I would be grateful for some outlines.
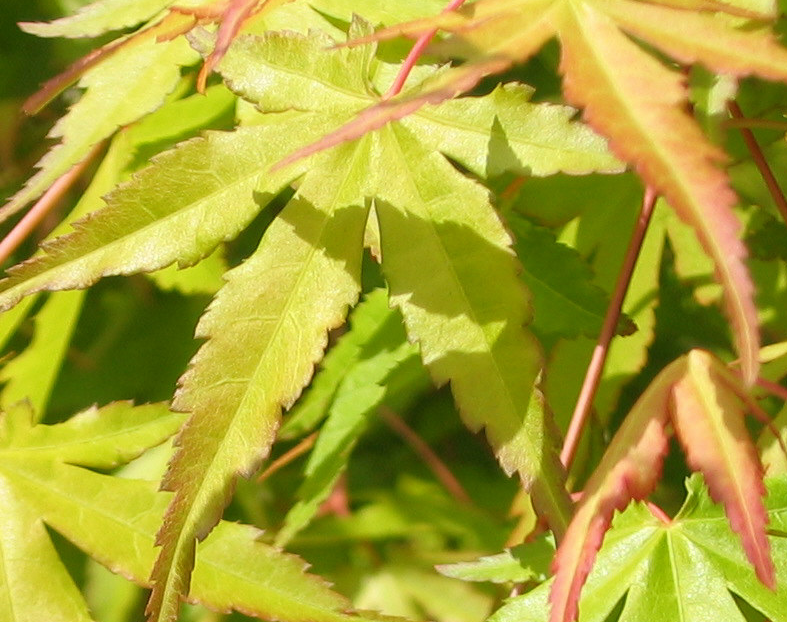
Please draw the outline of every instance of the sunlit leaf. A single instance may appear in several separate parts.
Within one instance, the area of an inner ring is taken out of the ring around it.
[[[439,384],[449,381],[460,411],[470,429],[486,428],[487,435],[507,473],[518,472],[526,487],[532,490],[538,507],[546,513],[554,529],[560,531],[569,506],[552,435],[543,413],[531,404],[540,355],[533,337],[522,328],[528,317],[526,294],[518,282],[510,239],[482,189],[460,175],[439,155],[426,153],[410,132],[396,127],[381,136],[392,175],[378,188],[376,208],[381,230],[383,272],[389,284],[392,302],[402,310],[409,336],[419,342],[424,361]],[[431,266],[425,273],[421,266]]]
[[[362,191],[364,183],[363,167],[368,151],[361,145],[349,145],[345,153],[328,154],[328,160],[305,176],[295,197],[267,230],[259,248],[246,262],[226,275],[227,282],[200,322],[196,334],[209,338],[182,379],[173,407],[192,415],[178,438],[179,449],[164,480],[163,487],[176,493],[156,542],[163,546],[152,575],[153,590],[147,610],[153,620],[169,620],[176,618],[180,594],[187,593],[197,540],[203,539],[217,523],[238,475],[250,476],[268,452],[278,428],[282,408],[291,406],[307,383],[327,343],[327,331],[342,323],[348,307],[356,302],[360,287],[361,244],[366,217]]]
[[[47,23],[25,22],[19,24],[24,31],[41,37],[91,37],[110,31],[134,26],[146,20],[171,5],[176,0],[99,0],[80,8],[72,15],[55,20]]]
[[[643,616],[658,621],[701,622],[709,618],[739,621],[745,620],[732,596],[732,592],[743,598],[770,619],[777,620],[787,615],[787,604],[782,595],[765,588],[758,580],[724,519],[721,508],[712,503],[699,478],[693,477],[687,481],[689,494],[679,514],[668,524],[658,521],[643,505],[634,505],[615,518],[582,594],[579,619],[583,622],[604,622],[624,596],[625,603],[617,619],[621,622],[638,622]],[[787,581],[787,540],[784,529],[787,504],[787,482],[780,478],[767,481],[770,495],[766,499],[766,511],[776,531],[769,538],[773,550],[778,583]],[[529,593],[512,599],[490,618],[490,622],[546,622],[549,618],[548,595],[552,581],[548,581]],[[526,544],[522,556],[527,557]]]

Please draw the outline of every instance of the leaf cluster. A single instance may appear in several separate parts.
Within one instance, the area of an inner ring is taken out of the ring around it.
[[[5,501],[0,560],[4,571],[1,620],[209,620],[214,613],[291,622],[366,622],[395,616],[451,622],[526,620],[785,619],[787,424],[784,407],[787,343],[784,171],[786,53],[782,11],[766,0],[478,0],[474,2],[303,0],[97,0],[51,22],[21,22],[23,31],[41,38],[98,39],[96,47],[53,78],[23,105],[30,114],[63,97],[73,102],[48,133],[55,143],[0,210],[0,255],[11,260],[0,286],[0,341],[8,352],[0,372],[0,493]],[[35,252],[15,245],[52,208],[62,211]],[[527,85],[551,83],[561,86],[552,93]]]

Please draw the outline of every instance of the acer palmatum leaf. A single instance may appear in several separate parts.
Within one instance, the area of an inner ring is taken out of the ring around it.
[[[382,101],[360,112],[349,122],[319,140],[296,151],[276,165],[276,169],[318,152],[351,140],[378,129],[389,123],[403,118],[419,110],[428,104],[437,105],[475,87],[484,77],[505,71],[517,60],[523,60],[540,49],[554,34],[554,28],[550,20],[549,2],[541,2],[543,11],[533,11],[526,23],[519,23],[515,32],[498,44],[502,50],[511,45],[509,39],[514,36],[519,55],[513,58],[508,53],[496,54],[494,49],[486,50],[488,54],[481,60],[452,68],[437,74],[403,95]],[[376,34],[358,41],[375,41]]]
[[[740,225],[732,210],[737,200],[726,175],[719,166],[727,157],[705,138],[696,122],[685,112],[687,89],[681,76],[667,69],[621,33],[612,20],[589,4],[575,5],[566,3],[561,28],[562,57],[561,62],[565,95],[573,104],[584,108],[584,117],[593,127],[611,139],[611,147],[619,157],[634,164],[643,180],[664,196],[683,219],[691,224],[705,250],[714,260],[717,278],[724,287],[726,311],[732,325],[744,377],[750,385],[757,378],[759,333],[751,279],[744,262],[747,251],[737,236]]]
[[[775,590],[775,574],[766,533],[767,517],[763,502],[765,491],[762,469],[756,450],[745,427],[743,404],[730,384],[734,379],[720,362],[704,351],[693,350],[686,357],[686,372],[673,388],[670,410],[672,422],[677,436],[685,450],[689,466],[704,473],[711,497],[724,505],[732,529],[739,534],[746,554],[763,584]]]
[[[565,94],[569,102],[585,109],[585,119],[610,140],[613,151],[636,168],[643,181],[661,193],[693,229],[715,266],[716,279],[725,287],[725,309],[731,323],[746,382],[751,385],[757,376],[759,335],[751,280],[743,262],[747,253],[738,238],[739,224],[731,209],[738,201],[721,166],[726,154],[709,143],[687,111],[688,93],[682,77],[672,72],[624,34],[628,33],[684,63],[700,62],[715,71],[739,76],[752,75],[787,81],[787,52],[767,29],[742,28],[736,15],[763,16],[762,12],[712,0],[695,4],[676,0],[667,0],[653,4],[621,0],[579,2],[531,0],[480,0],[458,11],[386,29],[362,40],[380,40],[401,34],[415,36],[439,27],[455,34],[446,43],[471,61],[444,73],[436,85],[423,84],[421,89],[366,112],[298,157],[352,138],[394,119],[474,86],[481,77],[527,59],[556,33],[561,43]]]
[[[557,551],[553,564],[555,575],[550,594],[551,609],[550,622],[573,622],[577,619],[580,591],[590,571],[614,512],[625,508],[632,499],[643,500],[656,485],[667,446],[668,407],[671,387],[682,372],[684,363],[679,359],[661,372],[640,398],[626,418],[607,449],[600,463],[587,483],[577,510]]]
[[[303,178],[297,193],[266,231],[258,250],[244,263],[227,273],[227,281],[196,328],[198,336],[210,338],[191,361],[191,366],[181,380],[172,408],[192,414],[176,440],[179,447],[161,486],[175,493],[156,539],[162,548],[151,575],[153,588],[146,612],[152,621],[171,622],[177,618],[180,598],[188,593],[197,540],[202,540],[219,520],[239,475],[249,477],[269,451],[278,427],[282,408],[290,407],[308,381],[327,344],[327,332],[343,323],[347,308],[356,302],[359,291],[363,233],[367,214],[362,188],[368,152],[363,141],[328,155]]]

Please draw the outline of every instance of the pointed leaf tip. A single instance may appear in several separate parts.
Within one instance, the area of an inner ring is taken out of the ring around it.
[[[577,619],[580,594],[615,511],[624,509],[631,500],[642,500],[652,491],[658,479],[662,463],[668,447],[666,430],[668,397],[671,381],[680,368],[679,364],[673,364],[662,372],[638,401],[611,442],[601,462],[589,480],[576,513],[557,551],[553,564],[555,577],[550,593],[551,612],[549,622],[573,622]]]
[[[687,355],[687,372],[673,387],[671,414],[676,434],[684,447],[689,465],[704,474],[711,497],[724,506],[732,529],[739,534],[743,547],[761,582],[771,589],[775,589],[775,571],[766,532],[767,517],[763,501],[765,493],[762,470],[755,448],[745,427],[743,405],[738,395],[746,391],[743,387],[734,388],[738,382],[720,362],[704,351],[694,350]]]

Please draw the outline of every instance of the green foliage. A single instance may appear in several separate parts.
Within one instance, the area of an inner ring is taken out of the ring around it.
[[[784,112],[787,75],[784,17],[771,2],[633,2],[629,0],[478,0],[447,12],[442,1],[252,0],[99,0],[72,3],[51,22],[24,21],[19,27],[36,37],[99,38],[94,51],[70,64],[71,51],[55,58],[63,71],[24,104],[0,92],[0,115],[21,105],[29,114],[53,105],[49,150],[22,144],[13,122],[0,116],[0,186],[9,199],[0,210],[6,276],[0,283],[0,494],[5,502],[0,539],[0,619],[202,622],[256,618],[284,622],[371,622],[399,617],[450,622],[787,619],[785,398],[787,269],[784,264]],[[579,439],[575,405],[594,350],[607,356]],[[35,235],[40,244],[18,243],[37,224],[17,214],[33,202],[32,213],[57,212]],[[434,40],[413,57],[402,35]],[[734,126],[757,128],[741,141]],[[544,93],[528,84],[562,84]],[[673,432],[682,451],[667,452]]]

